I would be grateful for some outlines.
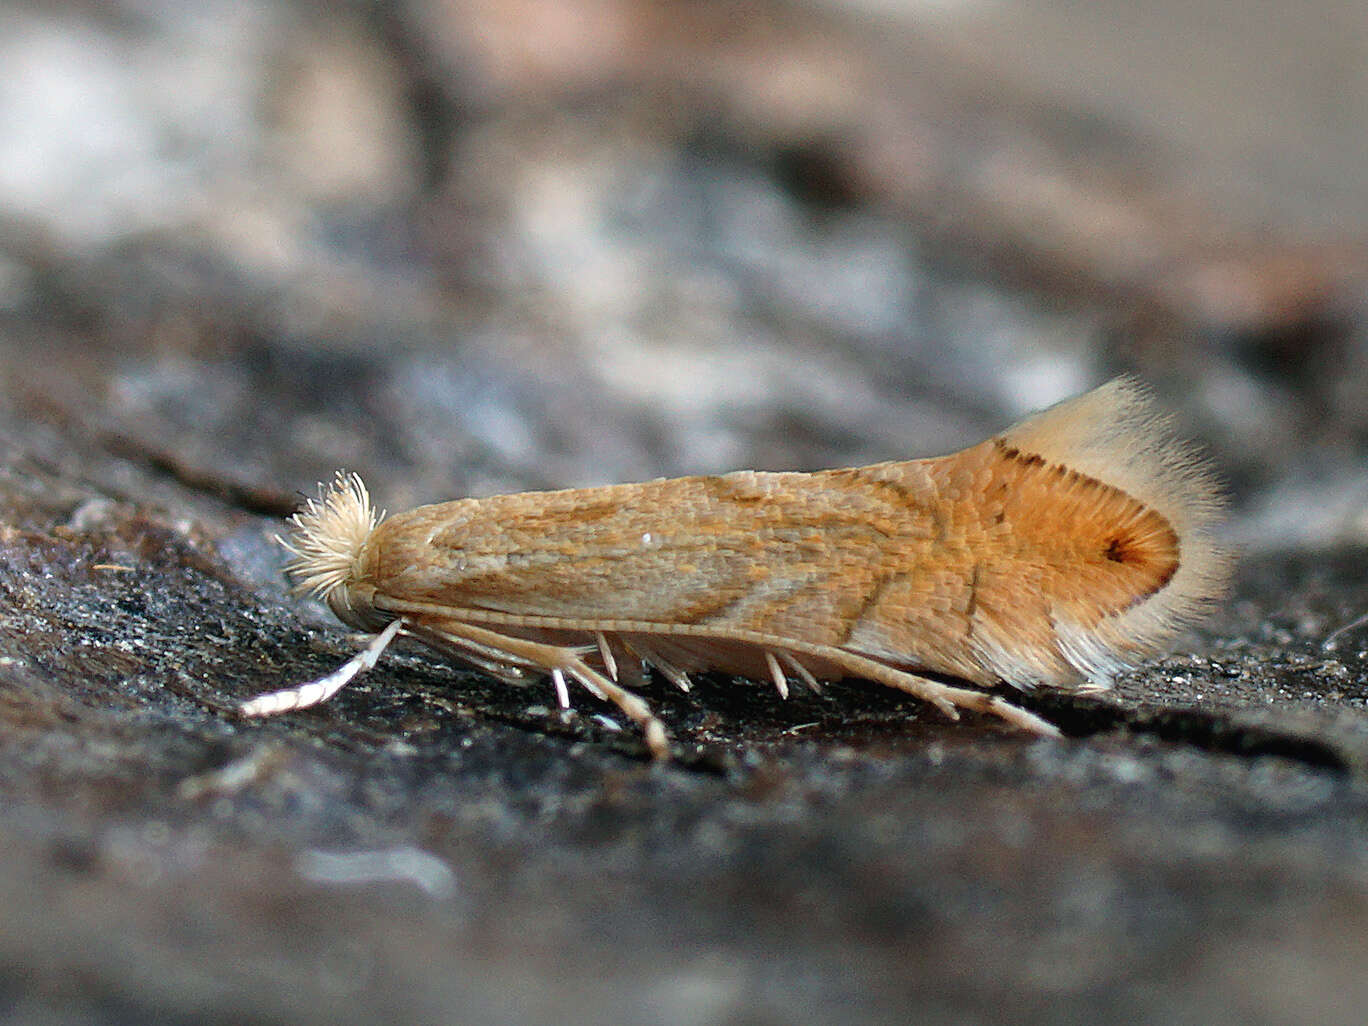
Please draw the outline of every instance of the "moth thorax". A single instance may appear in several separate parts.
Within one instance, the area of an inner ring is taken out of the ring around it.
[[[320,486],[319,498],[307,500],[305,508],[291,517],[289,535],[280,542],[292,555],[285,567],[297,593],[309,594],[325,602],[339,619],[351,626],[370,631],[380,629],[389,618],[377,615],[372,604],[373,589],[366,582],[367,543],[385,513],[373,510],[368,492],[358,475],[339,472],[329,486]]]

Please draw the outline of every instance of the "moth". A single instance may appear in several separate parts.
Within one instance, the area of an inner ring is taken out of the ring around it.
[[[401,632],[511,684],[550,678],[562,707],[570,706],[569,682],[615,707],[640,729],[653,756],[668,755],[667,731],[637,690],[648,667],[687,692],[693,672],[712,671],[768,681],[786,698],[792,681],[816,689],[820,680],[860,677],[907,693],[955,720],[961,711],[988,714],[1035,734],[1057,734],[1053,725],[985,688],[1106,689],[1114,673],[1156,653],[1220,596],[1231,564],[1216,535],[1223,500],[1205,461],[1177,437],[1137,382],[1121,378],[1028,418],[989,440],[948,456],[807,473],[740,472],[587,488],[470,498],[420,507],[389,518],[375,511],[361,478],[342,473],[289,522],[287,571],[297,590],[320,598],[343,623],[376,636],[356,657],[318,681],[253,698],[239,708],[247,716],[263,716],[321,703],[374,663]]]

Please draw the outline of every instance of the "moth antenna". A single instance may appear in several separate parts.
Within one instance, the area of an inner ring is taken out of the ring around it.
[[[296,687],[259,695],[239,705],[238,712],[245,717],[261,717],[317,705],[330,698],[361,673],[374,667],[384,650],[405,625],[404,619],[395,619],[359,652],[336,670],[316,680]]]
[[[1326,637],[1322,643],[1323,651],[1333,651],[1337,645],[1339,638],[1348,633],[1368,623],[1368,613],[1348,623],[1341,626]]]

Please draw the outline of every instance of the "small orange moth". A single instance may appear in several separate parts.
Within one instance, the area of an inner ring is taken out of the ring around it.
[[[639,727],[656,758],[668,755],[667,733],[646,702],[623,682],[639,685],[648,666],[687,691],[690,672],[710,670],[769,681],[786,697],[791,679],[815,688],[819,679],[866,678],[926,701],[954,720],[960,710],[991,714],[1030,732],[1057,734],[1055,727],[1001,697],[961,685],[1101,689],[1115,672],[1155,653],[1220,595],[1229,561],[1214,535],[1221,506],[1219,492],[1204,462],[1177,438],[1137,382],[1120,378],[1028,418],[983,443],[944,457],[807,473],[743,472],[444,502],[388,518],[374,510],[360,477],[342,473],[291,520],[288,572],[298,591],[320,597],[342,622],[377,636],[356,657],[318,681],[254,698],[239,708],[245,716],[267,715],[321,703],[374,663],[397,633],[409,635],[512,684],[550,676],[562,707],[569,707],[567,679],[614,706]]]

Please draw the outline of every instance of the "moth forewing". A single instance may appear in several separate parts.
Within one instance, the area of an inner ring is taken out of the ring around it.
[[[1213,536],[1221,500],[1204,464],[1175,439],[1138,385],[1121,378],[1022,422],[997,437],[950,456],[804,474],[752,472],[453,501],[378,519],[359,478],[342,474],[291,522],[289,574],[349,624],[375,631],[388,624],[510,681],[536,674],[550,677],[563,701],[567,679],[614,705],[643,731],[654,755],[666,753],[665,731],[642,698],[622,686],[619,675],[644,661],[686,691],[691,672],[717,670],[768,681],[783,695],[791,678],[816,687],[819,678],[862,677],[905,691],[955,718],[959,709],[991,714],[1025,730],[1053,734],[1051,725],[997,696],[943,682],[952,677],[979,686],[1105,687],[1114,671],[1153,653],[1204,611],[1224,585],[1229,563]],[[254,714],[302,706],[278,695],[247,706]],[[294,691],[322,694],[317,682]]]

